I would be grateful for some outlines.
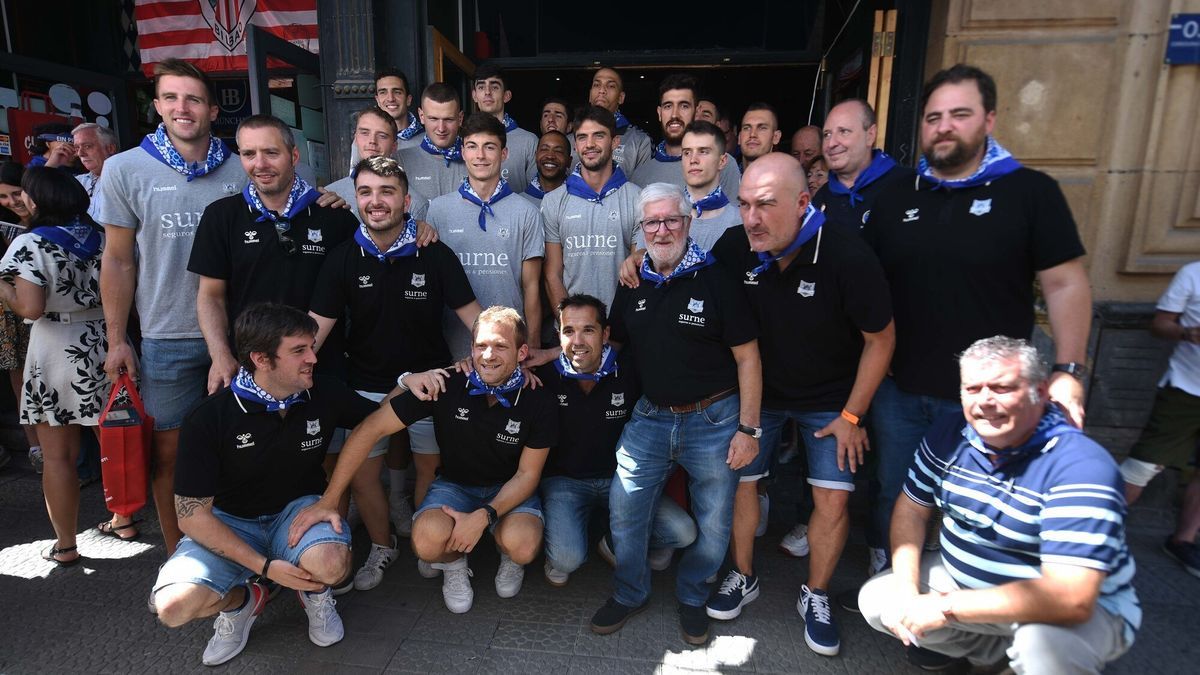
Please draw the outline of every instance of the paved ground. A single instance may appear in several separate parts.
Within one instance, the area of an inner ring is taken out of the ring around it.
[[[870,630],[857,614],[834,610],[842,630],[843,654],[835,659],[818,656],[806,648],[794,598],[806,571],[806,561],[787,558],[774,548],[794,517],[784,475],[773,489],[772,528],[759,542],[757,558],[765,594],[732,623],[714,623],[715,638],[706,649],[689,649],[681,640],[674,611],[672,572],[656,573],[652,609],[633,619],[619,634],[602,638],[591,633],[587,622],[610,592],[610,569],[601,561],[588,562],[562,590],[550,587],[542,577],[540,561],[528,567],[525,587],[515,599],[499,599],[492,584],[498,557],[489,545],[473,556],[475,607],[466,615],[451,615],[442,605],[439,582],[420,579],[408,550],[375,591],[347,595],[337,603],[346,627],[346,640],[330,648],[317,648],[306,639],[304,614],[293,595],[280,594],[254,626],[246,651],[224,667],[208,670],[199,662],[212,625],[206,620],[173,631],[160,626],[144,607],[147,595],[165,551],[151,513],[138,543],[114,542],[85,527],[104,519],[102,490],[98,484],[84,489],[79,544],[85,563],[59,571],[37,555],[52,542],[38,477],[19,456],[0,475],[0,592],[5,626],[0,632],[0,673],[150,673],[215,672],[295,673],[315,672],[630,673],[716,671],[851,673],[921,672],[906,665],[897,643]],[[1139,568],[1136,582],[1146,617],[1137,645],[1109,671],[1129,673],[1196,672],[1200,580],[1187,575],[1158,549],[1171,521],[1168,513],[1136,510],[1129,536]],[[866,549],[855,532],[832,591],[854,588],[866,563]],[[362,531],[356,537],[356,562],[366,556]]]

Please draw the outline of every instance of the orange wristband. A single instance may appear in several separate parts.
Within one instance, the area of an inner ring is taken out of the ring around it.
[[[856,426],[861,427],[863,426],[862,418],[859,416],[852,413],[845,409],[843,409],[840,414],[841,417]]]

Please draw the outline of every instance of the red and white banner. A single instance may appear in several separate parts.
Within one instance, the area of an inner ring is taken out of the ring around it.
[[[147,76],[151,76],[156,63],[171,57],[186,59],[210,74],[237,72],[242,74],[247,70],[246,35],[249,25],[258,26],[312,53],[318,53],[318,34],[316,0],[136,0],[135,13],[142,70]]]

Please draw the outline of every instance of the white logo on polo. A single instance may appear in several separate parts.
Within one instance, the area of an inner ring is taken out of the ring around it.
[[[992,200],[990,199],[974,199],[969,211],[972,215],[981,216],[990,212]]]
[[[622,392],[620,393],[613,393],[611,397],[611,405],[616,406],[620,406],[624,405],[625,401],[624,393]]]
[[[465,229],[461,228],[452,228],[448,230],[448,232],[454,234],[463,233]]]
[[[571,214],[566,216],[565,216],[564,220],[575,220],[583,218],[582,214]]]
[[[373,284],[371,282],[371,275],[363,275],[358,277],[359,283],[359,288],[366,288],[373,287]]]
[[[310,229],[307,234],[308,240],[313,243],[318,243],[322,242],[323,236],[322,231],[318,230],[314,230]]]
[[[812,282],[801,280],[797,289],[797,293],[803,297],[812,297],[815,293],[815,282]]]
[[[464,421],[468,421],[468,415],[469,409],[464,407],[459,407],[456,414],[455,419]]]
[[[259,243],[261,240],[257,238],[257,231],[245,231],[244,233],[245,239],[244,244]]]
[[[239,449],[250,447],[256,445],[252,439],[252,434],[248,433],[244,433],[236,436],[238,443],[236,447]]]
[[[702,313],[704,308],[704,300],[698,300],[690,297],[687,307],[688,311],[697,314]]]
[[[560,406],[566,407],[568,405],[567,400],[567,394],[559,394],[557,397]]]
[[[646,308],[646,299],[639,299],[636,306],[635,311],[636,312],[644,311]]]
[[[432,179],[432,176],[426,175],[428,176],[412,176],[413,181],[414,180],[421,181],[428,181]]]
[[[909,222],[914,221],[919,219],[919,208],[912,209],[905,210],[905,216],[902,220],[902,222]]]
[[[506,433],[511,434],[516,434],[520,432],[521,424],[519,421],[508,419],[505,429]]]
[[[306,430],[309,435],[317,435],[321,433],[320,423],[319,419],[315,420],[307,420],[306,423],[307,423]]]
[[[505,239],[509,238],[510,234],[510,230],[508,228],[502,227],[498,229],[498,236]]]
[[[419,274],[413,273],[411,280],[411,285],[415,288],[422,288],[425,284],[425,274]]]
[[[745,285],[758,285],[759,283],[756,278],[757,274],[753,271],[748,271],[744,273],[747,278],[743,283]]]

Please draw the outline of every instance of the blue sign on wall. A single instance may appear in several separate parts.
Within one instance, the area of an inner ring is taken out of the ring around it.
[[[1164,57],[1164,62],[1171,65],[1190,64],[1200,64],[1200,14],[1176,14],[1171,16],[1167,44]]]

